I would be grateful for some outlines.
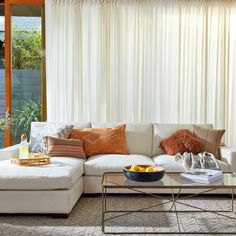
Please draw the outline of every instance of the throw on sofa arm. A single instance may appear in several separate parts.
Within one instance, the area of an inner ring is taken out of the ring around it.
[[[1,149],[0,150],[0,160],[8,160],[12,158],[10,157],[18,156],[19,154],[19,147],[20,145],[18,144],[16,145],[11,146]]]
[[[224,147],[224,146],[220,148],[221,156],[221,160],[226,162],[228,163],[230,167],[230,171],[235,172],[236,172],[236,149],[228,147]]]

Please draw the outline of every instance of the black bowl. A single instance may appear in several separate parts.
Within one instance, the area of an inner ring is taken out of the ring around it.
[[[131,166],[127,166],[123,168],[123,172],[125,177],[131,180],[137,181],[140,182],[152,182],[160,180],[163,178],[165,171],[166,170],[162,167],[158,167],[158,169],[152,172],[138,172],[130,170]],[[144,167],[145,168],[150,166],[148,165],[139,165],[140,167]]]

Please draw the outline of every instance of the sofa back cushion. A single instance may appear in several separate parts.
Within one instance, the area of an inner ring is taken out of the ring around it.
[[[89,128],[91,127],[91,123],[87,122],[65,122],[61,123],[55,122],[32,122],[31,125],[30,143],[30,145],[31,149],[32,148],[35,142],[42,131],[46,126],[46,124],[57,125],[61,124],[62,125],[64,124],[73,125],[74,128],[81,128],[81,129],[85,128]]]
[[[152,145],[153,127],[151,123],[146,124],[138,123],[126,123],[125,136],[127,152],[130,154],[140,154],[144,155],[151,156],[152,152]],[[121,123],[92,123],[92,128],[111,128],[123,123],[125,122]]]
[[[154,123],[153,126],[153,137],[152,156],[154,156],[164,154],[163,148],[162,150],[160,146],[161,141],[162,141],[167,138],[172,134],[179,130],[183,129],[187,129],[193,132],[193,125],[191,124],[162,124]],[[213,129],[213,125],[211,124],[198,124],[198,126],[209,129]]]

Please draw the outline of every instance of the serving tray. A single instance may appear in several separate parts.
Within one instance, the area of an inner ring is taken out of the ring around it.
[[[39,154],[41,155],[33,155],[34,157],[33,159],[31,154],[30,156],[31,158],[24,159],[20,159],[18,156],[16,157],[11,158],[11,164],[14,164],[20,166],[36,166],[47,165],[51,163],[50,156]]]

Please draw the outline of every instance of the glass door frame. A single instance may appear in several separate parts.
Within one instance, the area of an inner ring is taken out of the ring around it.
[[[11,40],[11,20],[12,14],[11,7],[14,5],[31,5],[41,6],[43,10],[45,5],[44,0],[5,0],[4,6],[5,22],[5,92],[4,96],[5,100],[4,104],[5,108],[5,121],[6,125],[5,130],[5,146],[9,146],[12,145],[11,125],[12,103],[12,52],[11,47],[12,49]],[[42,9],[42,52],[43,50],[42,57],[42,73],[41,86],[42,90],[41,94],[42,106],[42,120],[46,120],[46,74],[45,51],[45,13]]]

